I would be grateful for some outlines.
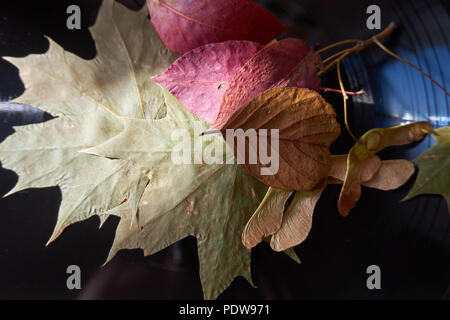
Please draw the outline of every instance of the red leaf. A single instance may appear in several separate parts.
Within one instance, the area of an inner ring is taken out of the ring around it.
[[[316,64],[318,57],[308,45],[299,39],[289,38],[291,39],[285,39],[265,47],[260,51],[240,69],[233,78],[223,97],[218,116],[214,127],[220,130],[234,112],[235,112],[242,106],[263,92],[271,88],[288,86],[306,88],[318,90],[320,86],[320,80],[317,75]]]
[[[183,54],[195,48],[209,43],[222,42],[228,40],[245,40],[254,41],[264,45],[268,43],[287,28],[280,23],[274,15],[260,6],[249,0],[199,0],[195,1],[189,0],[146,0],[152,22],[163,42],[172,50],[178,53]]]
[[[242,41],[227,41],[227,42],[208,44],[192,50],[185,54],[171,65],[166,72],[156,76],[151,79],[164,87],[174,95],[184,106],[188,111],[210,123],[214,123],[217,117],[220,105],[223,95],[235,73],[251,58],[263,47],[256,42]]]

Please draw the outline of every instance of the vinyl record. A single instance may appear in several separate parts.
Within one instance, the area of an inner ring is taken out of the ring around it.
[[[401,203],[413,184],[414,179],[398,190],[387,192],[364,188],[362,197],[347,219],[339,216],[336,208],[340,187],[331,185],[323,194],[315,210],[312,230],[305,242],[295,248],[302,262],[299,266],[282,253],[275,253],[264,243],[252,251],[253,279],[258,288],[252,288],[245,279],[238,278],[221,294],[220,299],[437,299],[449,297],[447,292],[450,281],[450,217],[445,201],[439,196],[422,196]],[[110,218],[100,231],[96,218],[72,225],[49,248],[44,246],[53,228],[61,199],[60,191],[56,188],[30,189],[0,200],[0,298],[141,299],[198,299],[202,297],[198,268],[196,240],[191,236],[151,256],[145,258],[140,250],[121,251],[107,266],[101,267],[111,245],[118,219]],[[367,39],[380,31],[366,29],[367,6],[374,4],[381,8],[382,29],[394,20],[399,27],[393,35],[382,41],[387,47],[423,70],[449,89],[449,29],[448,9],[443,2],[432,0],[370,1],[366,0],[257,0],[260,4],[277,15],[282,22],[292,27],[284,36],[302,37],[309,44],[325,45],[349,38]],[[387,127],[418,120],[428,120],[436,127],[448,126],[450,121],[449,98],[426,77],[372,45],[361,53],[351,55],[343,61],[346,89],[354,91],[364,89],[366,94],[349,99],[350,126],[358,136],[374,127]],[[48,1],[3,2],[0,9],[0,56],[22,57],[29,54],[46,52],[49,44],[44,35],[50,37],[67,50],[89,60],[96,55],[95,45],[87,28],[93,25],[101,0],[62,0]],[[5,103],[23,92],[18,70],[4,60],[0,60],[0,105],[0,141],[14,132],[12,126],[47,121],[51,116],[33,108]],[[403,158],[412,160],[434,143],[429,136],[422,142],[409,146],[387,149],[380,154],[383,159]],[[83,14],[83,29],[74,33],[60,27],[65,21],[65,8],[72,3],[80,4]],[[68,291],[65,285],[67,265],[79,264],[83,271],[83,286],[81,291]],[[379,265],[382,276],[382,290],[369,290],[366,285],[367,268],[372,265]],[[0,167],[0,195],[6,194],[18,179],[13,172]],[[333,153],[347,153],[353,142],[343,128],[342,136],[332,149]],[[322,95],[337,109],[338,119],[342,125],[342,96],[328,92]],[[336,73],[331,71],[323,77],[322,87],[338,88]],[[135,9],[143,5],[143,0],[120,0]]]

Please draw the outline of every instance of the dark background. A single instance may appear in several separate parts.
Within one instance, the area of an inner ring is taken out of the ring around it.
[[[254,289],[243,279],[237,278],[219,298],[228,299],[449,299],[450,261],[450,216],[445,202],[438,196],[421,197],[405,202],[400,202],[412,185],[411,181],[397,191],[385,192],[365,188],[361,199],[348,218],[339,217],[336,207],[340,187],[332,186],[325,191],[315,211],[312,230],[306,241],[295,249],[303,262],[299,266],[283,254],[273,252],[265,243],[252,251],[254,281],[259,288]],[[97,217],[68,227],[61,237],[45,249],[45,245],[55,224],[61,195],[58,188],[29,189],[0,200],[0,299],[105,299],[200,299],[202,295],[198,272],[198,265],[195,238],[188,238],[150,257],[144,257],[140,250],[121,251],[107,266],[101,267],[111,246],[118,218],[110,218],[99,231]],[[399,30],[385,42],[387,46],[429,73],[448,89],[449,37],[448,3],[437,1],[310,1],[266,1],[258,2],[276,14],[284,23],[293,26],[284,36],[299,36],[311,44],[327,44],[349,38],[367,38],[378,32],[366,29],[366,8],[370,3],[381,6],[382,29],[392,20],[400,25]],[[437,127],[449,125],[449,99],[420,74],[373,47],[346,60],[345,65],[347,89],[358,90],[363,88],[368,92],[364,96],[353,98],[349,105],[351,126],[358,135],[375,126],[390,126],[413,120],[429,120]],[[95,45],[87,27],[94,24],[101,0],[3,1],[0,5],[0,56],[22,57],[29,54],[45,52],[49,47],[44,35],[50,37],[66,49],[86,59],[95,57]],[[0,103],[0,141],[13,132],[11,126],[48,120],[50,116],[29,108],[13,110]],[[0,101],[6,101],[22,94],[23,87],[16,68],[0,58]],[[411,146],[386,150],[381,155],[384,159],[404,157],[411,160],[433,144],[432,139]],[[66,27],[66,7],[72,4],[80,5],[82,13],[82,30],[69,31]],[[66,289],[66,267],[72,264],[80,265],[82,272],[82,291]],[[369,291],[366,287],[366,267],[373,264],[380,265],[382,289]],[[18,180],[15,173],[0,167],[0,195],[6,194]],[[351,140],[345,132],[333,148],[334,153],[346,153],[351,146]],[[342,100],[338,94],[324,93],[325,98],[335,106],[342,122]],[[338,88],[335,73],[330,71],[323,79],[323,87]],[[144,1],[123,1],[131,8],[138,9]]]

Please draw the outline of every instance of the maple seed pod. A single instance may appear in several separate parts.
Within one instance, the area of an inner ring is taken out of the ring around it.
[[[432,130],[432,126],[427,122],[421,121],[411,123],[406,125],[402,125],[389,128],[375,128],[368,131],[360,138],[360,142],[353,146],[348,155],[348,159],[346,165],[346,171],[343,185],[338,202],[338,207],[339,211],[342,216],[347,216],[361,196],[361,183],[370,180],[378,171],[382,164],[381,160],[374,154],[388,147],[409,144],[421,140],[426,134]],[[386,180],[387,186],[380,185],[380,188],[390,188],[389,184],[395,185],[406,180],[413,171],[411,167],[408,163],[404,163],[404,168],[398,174],[399,181],[390,181]],[[375,186],[380,184],[376,181]]]

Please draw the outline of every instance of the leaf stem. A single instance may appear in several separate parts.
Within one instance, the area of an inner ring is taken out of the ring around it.
[[[334,43],[325,47],[321,49],[316,51],[317,54],[319,54],[323,52],[333,48],[339,46],[352,43],[355,43],[359,41],[358,39],[348,39],[350,40],[345,40]]]
[[[339,83],[343,97],[344,118],[345,125],[347,130],[350,135],[354,140],[356,143],[360,140],[351,132],[348,122],[347,103],[347,96],[343,83],[341,76],[340,67],[340,63],[341,59],[338,59],[336,64]]]
[[[344,51],[346,50],[342,51],[342,55],[338,58],[333,61],[326,66],[320,71],[318,72],[318,76],[322,75],[323,74],[329,70],[340,61],[346,57],[353,52],[351,51]]]
[[[351,48],[348,48],[336,53],[322,61],[323,64],[325,64],[330,61],[333,60],[335,60],[344,54],[350,51]]]
[[[367,40],[357,40],[355,45],[353,47],[345,49],[339,52],[334,54],[323,61],[324,64],[334,59],[336,59],[330,63],[326,66],[320,71],[318,73],[319,76],[326,72],[330,69],[336,64],[338,60],[341,60],[350,54],[355,52],[359,52],[363,50],[377,41],[386,37],[392,33],[396,29],[397,25],[392,21],[383,31]],[[328,47],[336,46],[342,43],[351,42],[355,40],[351,39],[349,40],[345,40],[329,46]],[[316,52],[319,53],[325,51],[322,49]]]
[[[340,89],[324,88],[322,87],[319,89],[325,92],[330,92],[342,94],[342,91]],[[344,92],[348,95],[361,95],[365,93],[365,90],[363,89],[360,90],[356,92],[350,91],[346,91]]]

